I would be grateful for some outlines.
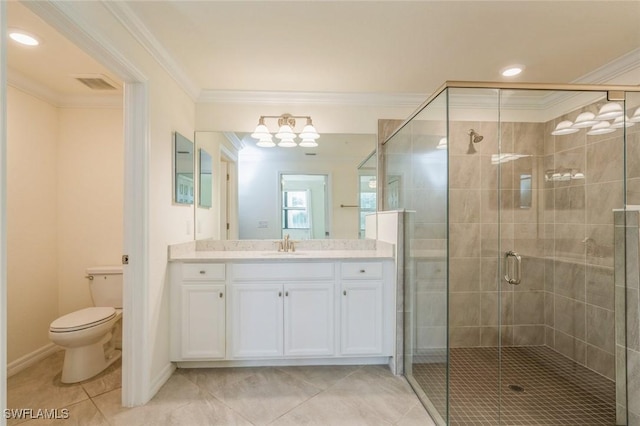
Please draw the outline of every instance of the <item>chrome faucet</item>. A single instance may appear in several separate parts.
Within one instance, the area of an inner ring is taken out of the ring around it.
[[[289,234],[286,234],[283,239],[283,241],[280,241],[278,247],[278,251],[281,252],[295,252],[295,248],[294,241],[291,241],[290,238]]]

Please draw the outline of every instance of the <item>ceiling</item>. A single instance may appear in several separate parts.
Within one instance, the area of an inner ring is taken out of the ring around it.
[[[186,74],[188,82],[199,91],[254,91],[413,94],[430,94],[446,80],[506,80],[498,74],[501,68],[514,63],[526,65],[526,70],[513,81],[566,83],[574,81],[619,57],[640,48],[640,1],[498,1],[352,1],[124,1],[108,3],[113,13],[135,17],[139,25],[134,31],[148,30],[147,43],[167,53],[173,66]],[[102,66],[69,42],[18,2],[8,2],[7,26],[24,28],[41,36],[45,42],[37,49],[25,49],[10,43],[8,49],[8,64],[11,69],[61,94],[86,94],[90,91],[68,76],[80,73],[110,74]]]

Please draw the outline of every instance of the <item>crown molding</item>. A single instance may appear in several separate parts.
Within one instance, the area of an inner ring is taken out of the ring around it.
[[[146,76],[129,60],[106,38],[91,25],[74,6],[73,2],[51,1],[26,1],[24,5],[77,46],[95,59],[98,60],[118,78],[125,82],[133,81],[138,82],[147,80]]]
[[[44,85],[28,77],[12,68],[7,67],[7,84],[19,90],[45,102],[57,108],[123,108],[123,98],[122,94],[114,94],[106,95],[102,94],[84,95],[65,95],[55,91]]]
[[[217,103],[250,104],[270,105],[293,104],[336,105],[359,106],[400,107],[416,108],[426,98],[428,94],[408,93],[349,93],[327,92],[303,92],[281,91],[243,91],[221,90],[203,90],[197,99],[198,103]]]
[[[603,84],[609,82],[626,73],[634,70],[638,70],[638,80],[632,84],[640,85],[640,48],[637,48],[621,56],[575,80],[571,83],[594,84]]]
[[[188,75],[185,71],[175,60],[135,13],[125,2],[108,1],[104,1],[103,5],[121,24],[147,51],[190,97],[195,103],[200,93],[200,89]]]
[[[238,137],[236,133],[232,132],[223,132],[223,133],[226,138],[232,145],[236,151],[240,151],[241,150],[245,147],[245,143]]]

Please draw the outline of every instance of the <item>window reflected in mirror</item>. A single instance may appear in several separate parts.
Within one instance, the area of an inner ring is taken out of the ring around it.
[[[328,175],[304,174],[281,174],[281,194],[282,204],[281,208],[282,218],[282,236],[288,235],[294,240],[322,239],[328,237],[327,186]]]

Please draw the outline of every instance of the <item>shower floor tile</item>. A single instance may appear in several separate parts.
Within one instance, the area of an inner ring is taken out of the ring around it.
[[[608,379],[576,363],[547,347],[537,346],[533,347],[505,347],[500,353],[497,348],[457,348],[451,350],[449,363],[450,371],[450,425],[615,425],[615,383]],[[423,388],[438,411],[444,415],[446,403],[446,364],[415,356],[413,366],[413,377]],[[501,356],[502,372],[499,368],[500,364],[499,356]]]

